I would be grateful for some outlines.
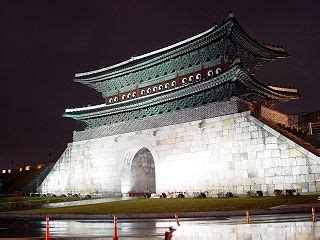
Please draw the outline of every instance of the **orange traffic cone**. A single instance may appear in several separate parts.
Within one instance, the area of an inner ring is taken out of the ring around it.
[[[46,216],[45,220],[46,218],[46,235],[45,240],[50,240],[49,224],[49,217]]]
[[[249,224],[250,224],[250,214],[249,210],[246,210],[246,223]]]
[[[178,216],[175,212],[174,215],[175,219],[178,227],[179,225],[180,227],[179,218],[178,220]]]
[[[315,209],[316,208],[312,207],[312,222],[316,222],[316,218]]]
[[[114,229],[113,240],[119,240],[119,238],[117,232],[117,216],[118,215],[114,214]]]

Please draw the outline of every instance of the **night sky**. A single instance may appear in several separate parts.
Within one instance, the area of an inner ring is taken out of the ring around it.
[[[302,96],[300,100],[293,101],[278,107],[282,111],[289,113],[315,111],[320,111],[320,66],[319,62],[320,48],[320,1],[217,1],[213,0],[207,1],[150,1],[52,1],[10,1],[1,1],[0,12],[0,25],[1,29],[0,42],[0,78],[1,84],[0,105],[0,124],[1,128],[0,147],[0,168],[10,168],[12,160],[15,168],[18,165],[50,162],[49,150],[52,149],[51,161],[56,161],[65,148],[67,143],[72,141],[72,133],[75,128],[75,121],[61,117],[66,107],[83,106],[101,104],[103,100],[100,94],[89,88],[73,82],[74,73],[97,69],[114,64],[134,56],[164,47],[192,36],[208,29],[216,23],[221,23],[231,9],[242,26],[252,38],[277,45],[283,45],[290,54],[290,58],[267,64],[256,74],[256,78],[262,82],[297,88]]]

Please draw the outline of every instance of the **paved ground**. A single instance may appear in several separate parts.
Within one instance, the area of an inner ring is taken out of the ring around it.
[[[170,225],[178,229],[174,233],[174,240],[191,240],[247,239],[320,239],[320,222],[312,223],[310,214],[282,214],[280,215],[263,215],[251,217],[251,224],[246,224],[246,219],[244,216],[238,217],[222,217],[208,218],[186,219],[180,219],[181,226],[179,228],[174,219],[168,220],[159,219],[145,220],[119,220],[118,225],[118,232],[121,240],[156,239],[163,239],[164,233]],[[112,220],[52,220],[50,223],[50,231],[51,239],[57,238],[60,239],[112,239],[113,229],[114,226]],[[40,238],[45,236],[45,222],[40,220],[6,219],[0,220],[0,238],[7,238],[12,237],[19,238]]]
[[[87,205],[100,203],[113,202],[118,201],[134,199],[131,197],[120,197],[118,198],[104,198],[94,199],[90,199],[75,201],[66,202],[54,203],[44,204],[40,206],[43,208],[48,208],[65,207],[74,206]]]
[[[301,204],[283,205],[263,210],[250,210],[250,215],[267,215],[282,214],[307,213],[311,214],[312,207],[314,207],[317,213],[320,214],[320,203],[314,203],[312,204]],[[232,210],[230,211],[221,211],[199,212],[178,212],[179,217],[184,218],[199,218],[222,217],[243,216],[247,215],[245,210]],[[99,215],[97,214],[93,215],[85,214],[47,214],[52,219],[62,219],[85,220],[90,220],[94,219],[109,220],[113,219],[113,214],[103,214]],[[175,213],[147,213],[145,214],[118,214],[119,219],[171,219]],[[5,213],[0,213],[0,219],[16,219],[20,218],[37,219],[41,220],[45,218],[45,214],[22,214],[13,212]],[[100,199],[103,201],[118,201],[115,199]],[[89,204],[98,203],[93,201],[88,203]],[[84,200],[83,203],[84,203],[88,200]],[[59,203],[62,204],[69,204],[67,203]],[[75,204],[78,202],[74,202]]]

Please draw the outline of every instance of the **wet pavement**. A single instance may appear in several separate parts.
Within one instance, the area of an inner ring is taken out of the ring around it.
[[[210,240],[214,239],[223,240],[271,239],[281,240],[288,239],[320,239],[320,222],[312,223],[310,214],[283,214],[277,215],[251,216],[251,224],[246,224],[246,217],[216,218],[180,219],[181,226],[179,228],[174,220],[168,220],[155,219],[151,220],[118,220],[118,233],[121,240],[126,239],[130,240],[139,239],[163,239],[165,231],[172,225],[176,228],[173,239],[178,240]],[[51,239],[112,239],[114,225],[112,219],[108,220],[50,220],[50,233]],[[45,221],[29,220],[0,219],[0,238],[7,238],[11,237],[20,238],[27,238],[32,239],[45,237]]]
[[[87,199],[79,200],[75,201],[61,202],[54,203],[36,204],[29,205],[27,204],[23,205],[19,204],[19,202],[12,204],[10,207],[3,205],[0,206],[0,212],[5,212],[9,210],[26,210],[40,208],[49,208],[68,207],[73,206],[88,205],[92,204],[103,203],[128,200],[133,199],[135,198],[133,197],[120,197],[116,198],[107,198]],[[29,201],[24,201],[27,202]]]
[[[87,205],[100,203],[104,203],[111,202],[120,201],[134,199],[133,197],[120,197],[118,198],[104,198],[92,199],[88,199],[76,201],[63,202],[55,203],[42,204],[40,208],[49,208],[66,207],[74,206]]]

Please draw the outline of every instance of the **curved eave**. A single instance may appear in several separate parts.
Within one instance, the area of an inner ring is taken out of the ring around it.
[[[301,96],[300,95],[297,91],[292,91],[292,89],[286,91],[285,88],[278,88],[283,90],[277,90],[275,87],[271,86],[267,86],[260,82],[254,79],[252,76],[246,69],[242,68],[237,74],[238,74],[238,80],[254,92],[266,97],[270,99],[279,100],[277,101],[283,102],[291,100],[297,99]]]
[[[235,64],[227,70],[219,75],[207,81],[172,90],[170,91],[162,92],[156,95],[151,95],[144,97],[134,99],[125,102],[121,102],[107,106],[101,105],[89,107],[72,109],[67,109],[63,116],[77,120],[83,120],[105,116],[133,110],[143,108],[165,102],[172,101],[176,99],[185,97],[203,91],[210,89],[225,83],[239,81],[253,91],[265,97],[281,101],[287,101],[291,99],[295,99],[299,97],[297,93],[278,91],[272,89],[257,81],[249,74],[245,68],[238,64]]]
[[[94,88],[95,87],[90,85],[100,81],[104,81],[109,78],[115,73],[118,75],[127,72],[128,70],[133,71],[137,70],[145,65],[149,65],[156,61],[163,58],[164,59],[170,58],[170,56],[177,56],[176,48],[187,48],[197,41],[209,36],[211,34],[212,41],[218,39],[227,34],[238,44],[244,48],[265,60],[274,60],[280,58],[284,58],[288,57],[287,52],[268,47],[259,43],[248,35],[243,29],[235,18],[230,18],[219,26],[215,26],[208,30],[185,40],[169,46],[140,56],[134,57],[120,63],[104,68],[92,71],[75,74],[75,82],[80,82]]]
[[[261,44],[256,40],[250,37],[242,27],[236,19],[234,19],[234,24],[232,29],[231,38],[238,44],[244,48],[265,60],[274,60],[279,59],[286,58],[289,56],[287,52],[284,49],[269,47],[265,45]]]

